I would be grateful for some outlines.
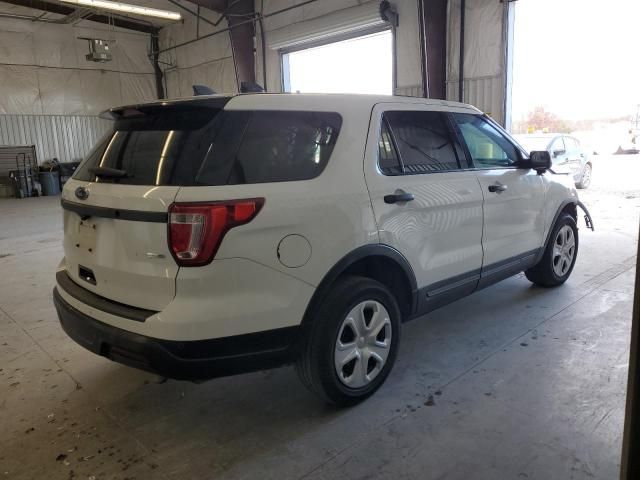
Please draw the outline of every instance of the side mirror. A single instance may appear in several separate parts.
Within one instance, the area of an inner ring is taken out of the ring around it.
[[[536,170],[540,174],[551,168],[552,164],[551,157],[548,151],[532,151],[528,162],[529,164],[529,168]]]
[[[534,169],[540,174],[551,168],[552,164],[551,157],[548,151],[531,151],[528,159],[523,158],[517,162],[517,168],[530,169]]]
[[[554,153],[553,154],[554,158],[560,156],[560,155],[564,155],[566,152],[566,150],[556,150],[552,152]]]

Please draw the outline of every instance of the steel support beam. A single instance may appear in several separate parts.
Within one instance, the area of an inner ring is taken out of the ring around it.
[[[420,36],[422,59],[422,73],[423,93],[424,97],[439,99],[446,99],[446,71],[447,19],[447,0],[418,0],[418,7],[420,27]]]
[[[225,12],[230,30],[230,34],[233,57],[235,66],[238,90],[243,82],[255,83],[256,79],[255,74],[255,57],[254,46],[255,26],[255,22],[246,22],[246,20],[255,18],[254,4],[254,0],[228,0],[228,10]]]
[[[227,0],[190,0],[191,3],[204,7],[219,13],[224,13],[227,7],[227,3],[232,3],[233,0],[231,2],[227,2]]]
[[[255,60],[254,43],[256,14],[253,0],[190,0],[195,4],[221,13],[227,21],[235,69],[238,91],[243,81],[253,83],[257,80],[255,74]]]

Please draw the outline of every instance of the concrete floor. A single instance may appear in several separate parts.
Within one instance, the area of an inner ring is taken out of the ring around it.
[[[67,338],[60,328],[51,301],[54,270],[62,254],[60,211],[57,198],[0,201],[0,478],[41,479],[255,479],[411,478],[430,479],[614,479],[618,476],[623,421],[631,310],[640,199],[640,157],[597,158],[592,188],[581,194],[596,219],[596,233],[581,229],[580,255],[573,275],[565,286],[550,291],[534,287],[520,275],[406,325],[396,366],[383,388],[366,403],[345,411],[326,407],[302,387],[291,367],[197,384],[172,381],[155,384],[154,377],[90,354]]]

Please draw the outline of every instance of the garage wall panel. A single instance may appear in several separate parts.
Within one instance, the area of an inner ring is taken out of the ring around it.
[[[159,36],[160,48],[164,49],[184,42],[193,41],[193,43],[162,53],[160,58],[165,76],[165,85],[168,98],[192,96],[192,85],[197,84],[205,85],[220,93],[237,93],[237,87],[230,40],[228,32],[223,32],[207,38],[197,38],[227,27],[227,21],[222,21],[217,28],[202,20],[198,24],[196,16],[186,14],[182,23],[173,24],[162,29]],[[219,14],[203,8],[200,11],[202,17],[211,22],[219,21]]]
[[[105,109],[124,103],[135,103],[156,98],[153,68],[147,56],[150,42],[150,35],[114,28],[96,27],[90,22],[82,21],[74,25],[22,21],[0,18],[0,77],[2,92],[0,99],[0,114],[45,115],[95,115]],[[89,50],[87,41],[77,37],[100,38],[110,40],[113,60],[105,63],[88,62],[85,57]]]
[[[506,48],[504,15],[509,4],[493,0],[466,0],[465,16],[463,82],[464,95],[463,102],[471,104],[488,113],[499,122],[503,123],[505,119],[504,109],[506,89],[505,56]],[[459,77],[461,0],[450,0],[448,12],[447,81],[447,100],[459,101]]]
[[[35,145],[39,163],[56,157],[63,162],[81,160],[110,126],[110,122],[94,116],[33,115],[0,115],[0,146]]]

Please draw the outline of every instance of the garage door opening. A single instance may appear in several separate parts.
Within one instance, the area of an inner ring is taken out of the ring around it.
[[[282,54],[283,88],[285,92],[314,93],[350,93],[391,95],[393,91],[393,62],[392,58],[393,38],[390,29],[372,34],[330,43],[315,47],[286,52]]]

